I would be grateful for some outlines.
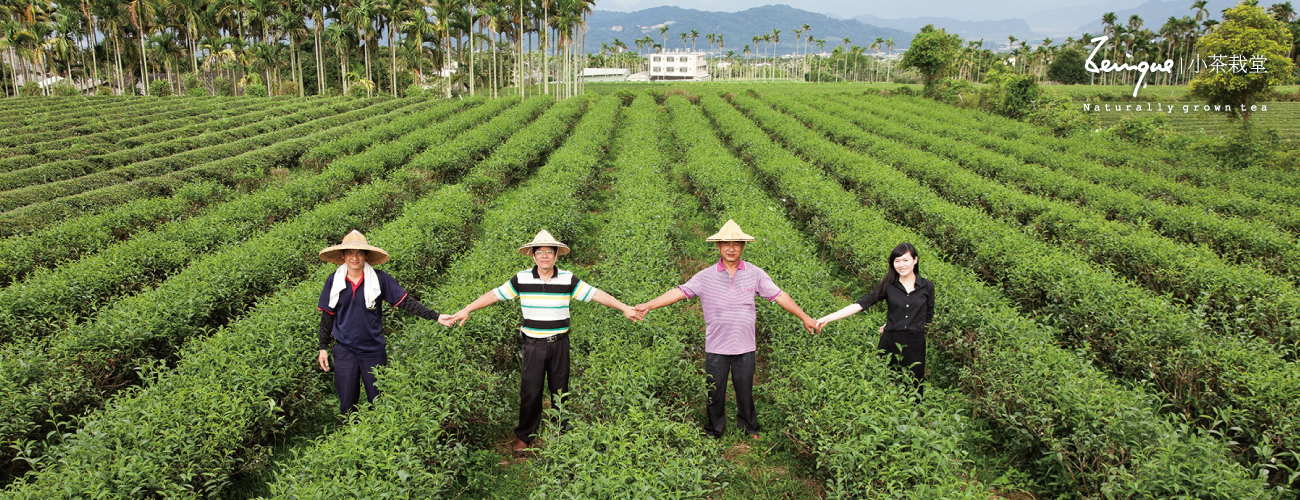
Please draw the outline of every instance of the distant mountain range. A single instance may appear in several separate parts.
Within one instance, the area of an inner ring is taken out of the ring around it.
[[[869,14],[853,18],[865,24],[908,31],[914,33],[919,32],[920,28],[930,23],[939,28],[943,28],[949,33],[956,33],[966,40],[986,40],[985,48],[994,48],[996,40],[1006,40],[1008,35],[1015,35],[1018,39],[1036,36],[1029,24],[1024,19],[1011,19],[992,21],[962,21],[939,17],[924,17],[897,19],[884,19]]]
[[[776,55],[793,54],[797,47],[801,54],[807,47],[796,40],[795,29],[807,23],[811,28],[810,33],[814,38],[827,40],[823,49],[828,52],[848,38],[852,45],[869,46],[876,38],[893,39],[896,53],[905,49],[919,27],[909,30],[873,26],[854,20],[836,19],[826,15],[801,10],[785,5],[769,5],[736,12],[713,12],[671,7],[657,7],[634,12],[595,11],[588,19],[587,48],[589,52],[598,52],[601,43],[612,44],[617,38],[635,52],[634,40],[649,36],[669,50],[690,49],[691,42],[682,43],[679,34],[697,30],[700,36],[695,40],[695,50],[709,50],[709,44],[705,37],[707,33],[722,34],[725,45],[721,48],[713,47],[715,51],[741,53],[744,45],[750,45],[751,50],[759,50],[753,43],[752,38],[780,29],[780,43],[765,46],[771,55],[774,47]],[[665,25],[669,27],[665,37],[659,33],[659,28]],[[811,50],[815,52],[819,49],[814,45]]]
[[[1126,24],[1134,13],[1142,18],[1144,27],[1156,31],[1171,17],[1194,16],[1190,0],[1150,0],[1133,8],[1131,0],[1098,0],[1074,6],[1028,12],[1024,17],[999,20],[966,21],[943,17],[920,17],[889,19],[867,14],[850,19],[842,19],[785,5],[770,5],[734,12],[703,11],[672,6],[660,6],[632,12],[596,10],[588,19],[587,50],[598,53],[601,43],[612,44],[617,38],[636,51],[634,41],[648,35],[657,43],[665,44],[665,36],[659,34],[659,27],[668,26],[665,47],[669,50],[689,49],[691,42],[683,43],[678,34],[695,30],[700,34],[695,41],[695,50],[710,50],[705,34],[722,34],[725,44],[723,48],[712,47],[714,51],[740,53],[746,44],[758,52],[751,39],[777,29],[781,31],[779,44],[774,44],[777,55],[792,54],[797,48],[802,53],[806,46],[796,41],[794,29],[808,23],[813,37],[826,40],[824,50],[828,52],[848,38],[852,45],[867,47],[877,38],[893,39],[896,53],[905,50],[921,27],[929,23],[961,36],[965,40],[985,40],[984,48],[1005,52],[1008,35],[1036,44],[1047,38],[1060,45],[1067,36],[1077,38],[1086,33],[1097,36],[1102,32],[1102,14],[1114,11],[1118,23]],[[1207,8],[1212,18],[1221,19],[1221,11],[1236,4],[1237,0],[1209,0]]]

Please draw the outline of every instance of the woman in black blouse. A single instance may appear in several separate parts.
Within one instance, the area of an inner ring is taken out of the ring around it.
[[[905,242],[898,245],[889,255],[886,275],[874,289],[858,301],[818,320],[818,331],[830,322],[850,316],[881,301],[887,304],[886,324],[882,327],[878,349],[890,355],[890,364],[910,367],[919,395],[923,389],[919,384],[924,376],[925,346],[925,326],[933,317],[935,289],[932,282],[918,276],[919,270],[919,258],[915,248],[910,244]]]

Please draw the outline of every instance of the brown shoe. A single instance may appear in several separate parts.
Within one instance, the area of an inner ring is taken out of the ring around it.
[[[521,457],[525,456],[527,449],[530,445],[517,438],[513,445],[513,456],[517,457]]]

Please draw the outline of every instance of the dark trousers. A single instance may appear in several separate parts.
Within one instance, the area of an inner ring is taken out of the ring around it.
[[[341,345],[336,343],[333,348],[334,360],[334,382],[339,399],[340,413],[346,414],[353,410],[359,398],[360,386],[364,384],[368,402],[372,402],[380,394],[375,385],[375,379],[373,368],[386,364],[387,360],[386,352],[368,356],[355,353]]]
[[[730,371],[737,407],[737,424],[746,435],[756,433],[759,429],[752,395],[753,379],[755,368],[755,353],[752,351],[744,354],[732,355],[705,353],[705,369],[709,386],[707,407],[708,421],[704,431],[711,437],[720,438],[725,430],[725,400],[728,374]]]
[[[924,332],[913,332],[893,330],[886,330],[881,336],[878,346],[883,355],[889,356],[889,365],[910,369],[918,396],[923,395],[923,388],[921,384],[925,371],[924,365],[926,354],[926,342]]]
[[[570,345],[567,333],[553,342],[540,341],[521,335],[522,348],[519,423],[515,431],[516,437],[526,443],[531,443],[539,428],[542,414],[543,386],[544,381],[554,403],[557,392],[568,392],[568,381],[570,373]]]

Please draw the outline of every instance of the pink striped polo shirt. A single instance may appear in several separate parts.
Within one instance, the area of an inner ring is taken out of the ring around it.
[[[705,351],[709,353],[729,355],[742,354],[756,350],[756,317],[755,294],[771,302],[782,293],[767,273],[758,267],[741,260],[734,277],[729,274],[721,260],[715,265],[701,270],[686,283],[678,287],[689,298],[700,297],[706,328]]]

